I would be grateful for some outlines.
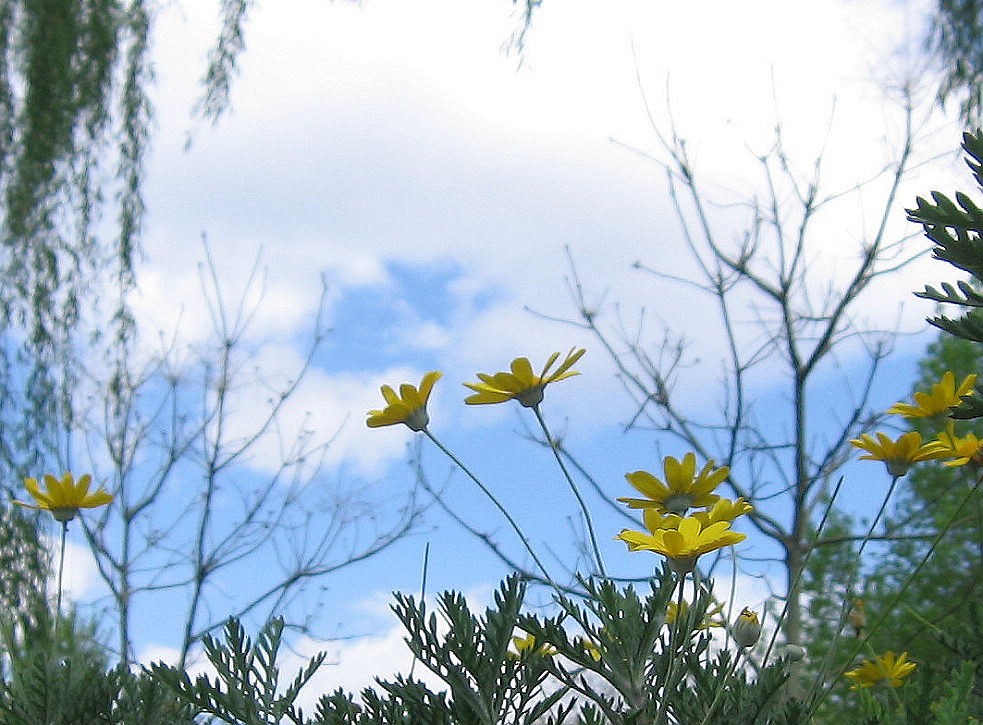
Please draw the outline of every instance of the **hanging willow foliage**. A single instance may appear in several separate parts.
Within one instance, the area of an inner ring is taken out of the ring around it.
[[[86,356],[91,359],[96,339],[102,343],[101,353],[117,360],[133,332],[125,300],[132,284],[144,206],[140,188],[154,114],[148,91],[154,75],[150,51],[154,4],[145,0],[0,0],[0,427],[0,474],[18,473],[59,448],[73,416],[72,394],[84,343]],[[204,89],[196,113],[215,122],[229,103],[229,89],[237,58],[244,46],[242,32],[250,0],[220,0],[221,29],[203,78]]]
[[[952,98],[957,99],[959,115],[964,124],[974,127],[983,120],[983,5],[977,0],[938,0],[938,5],[931,19],[931,25],[926,41],[927,49],[938,66],[940,78],[937,96],[940,103],[944,105]]]

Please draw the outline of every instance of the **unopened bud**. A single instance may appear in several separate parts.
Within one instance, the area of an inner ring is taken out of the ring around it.
[[[732,627],[732,635],[735,641],[739,646],[747,648],[752,646],[758,641],[761,631],[761,626],[757,614],[753,611],[745,607],[740,614]]]
[[[805,648],[799,645],[793,644],[785,645],[784,652],[785,659],[790,662],[798,662],[804,659],[806,652]]]

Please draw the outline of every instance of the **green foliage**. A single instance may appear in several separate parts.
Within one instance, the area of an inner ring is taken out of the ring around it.
[[[684,673],[679,667],[670,679],[669,629],[666,625],[666,613],[675,588],[672,574],[665,568],[658,583],[653,583],[651,595],[642,600],[631,586],[620,591],[611,581],[586,583],[587,596],[582,605],[568,598],[558,598],[563,614],[553,618],[522,617],[518,625],[534,637],[535,641],[555,648],[562,659],[553,658],[547,663],[553,675],[567,687],[588,698],[609,722],[629,722],[654,718],[659,709],[661,687],[677,687]],[[693,632],[707,610],[708,599],[705,592],[695,605],[689,607],[680,619],[680,631]],[[568,617],[583,633],[581,640],[571,639],[563,625]],[[705,652],[708,637],[698,637],[696,648]],[[601,657],[596,660],[584,641],[593,643]]]
[[[817,715],[816,722],[838,723],[847,715],[852,721],[883,724],[908,722],[961,723],[983,716],[983,626],[983,609],[979,604],[983,575],[983,504],[978,469],[973,465],[954,467],[931,463],[915,467],[898,485],[892,508],[883,523],[883,545],[872,547],[873,568],[868,560],[863,583],[855,592],[865,601],[868,629],[860,630],[861,641],[850,636],[837,642],[832,672],[842,672],[843,666],[853,666],[862,642],[868,652],[905,651],[918,666],[901,689],[850,691],[842,681],[834,684],[832,694]],[[934,244],[934,257],[969,275],[969,279],[928,287],[917,295],[961,312],[960,316],[940,314],[928,320],[943,332],[922,361],[914,391],[927,391],[951,371],[958,386],[967,375],[979,373],[983,367],[983,294],[983,210],[965,193],[957,192],[952,199],[934,191],[930,201],[920,197],[908,217],[921,225]],[[975,420],[983,416],[983,400],[977,390],[947,415],[908,419],[909,427],[931,441],[942,430],[959,437],[979,432]],[[983,135],[966,133],[962,143],[977,184],[983,189]],[[829,647],[820,640],[836,641],[835,631],[819,612],[819,642],[810,643],[810,651]],[[822,575],[809,585],[818,586],[816,599],[821,601],[831,579]]]
[[[803,642],[807,645],[809,656],[802,668],[812,676],[819,676],[821,670],[839,668],[847,663],[855,642],[852,638],[837,638],[836,633],[845,615],[844,606],[852,607],[857,599],[866,599],[865,592],[858,589],[859,563],[856,553],[856,544],[852,534],[855,529],[854,522],[843,513],[832,511],[824,525],[821,537],[815,544],[806,563],[803,578],[803,590],[808,592],[805,617]]]
[[[474,616],[460,592],[445,592],[438,600],[449,630],[441,636],[436,616],[432,612],[428,618],[425,604],[398,593],[394,610],[408,632],[407,644],[418,660],[447,683],[451,697],[446,714],[450,721],[471,724],[494,725],[501,722],[519,722],[531,725],[552,708],[566,692],[563,688],[535,702],[533,698],[546,679],[550,658],[538,651],[539,639],[536,648],[517,655],[510,652],[509,648],[517,626],[525,588],[517,576],[511,576],[495,594],[495,607],[488,608],[483,617]],[[389,692],[402,700],[408,692],[402,687],[385,686]]]
[[[976,676],[979,666],[966,661],[959,670],[949,673],[949,681],[947,690],[940,700],[932,704],[931,708],[935,723],[942,725],[949,723],[967,723],[967,725],[979,725],[980,720],[972,715],[981,713],[981,694],[974,691]]]
[[[666,609],[676,583],[668,569],[652,585],[652,593],[643,599],[630,587],[620,591],[612,582],[584,583],[589,595],[581,602],[559,597],[561,614],[544,618],[521,612],[525,586],[513,575],[495,593],[494,604],[480,615],[473,613],[460,593],[448,591],[438,597],[440,617],[412,597],[397,594],[394,609],[408,631],[406,642],[418,661],[441,679],[448,689],[437,693],[418,680],[401,676],[392,681],[377,681],[378,689],[365,689],[358,698],[339,690],[321,697],[313,720],[308,720],[292,705],[300,689],[324,658],[314,657],[277,701],[276,659],[281,625],[275,622],[265,628],[253,647],[236,622],[228,622],[224,646],[209,640],[205,650],[220,676],[215,681],[201,675],[193,684],[181,670],[156,664],[152,672],[197,712],[212,714],[224,722],[250,724],[286,721],[308,725],[445,725],[556,724],[567,722],[576,715],[576,723],[616,725],[679,722],[716,722],[792,724],[805,722],[806,708],[785,691],[788,672],[784,662],[771,665],[750,678],[727,649],[710,656],[708,632],[696,628],[704,619],[711,596],[705,589],[672,626],[666,624]],[[521,630],[536,638],[532,647],[512,649],[513,637]],[[584,635],[570,636],[566,625],[576,624]],[[584,637],[596,646],[584,647]]]
[[[944,103],[954,96],[958,97],[960,115],[966,124],[979,124],[983,110],[983,6],[976,0],[939,0],[937,9],[932,18],[932,25],[928,40],[928,46],[940,69],[941,77],[938,93],[939,102]]]
[[[716,658],[705,663],[697,660],[694,655],[689,654],[686,670],[693,679],[673,694],[674,708],[678,722],[703,722],[708,713],[726,716],[726,721],[733,725],[750,725],[763,722],[775,725],[804,723],[808,709],[797,699],[788,696],[786,686],[789,676],[788,668],[782,663],[773,664],[759,670],[754,678],[749,678],[746,671],[733,665],[735,656],[726,649],[717,654]],[[714,709],[713,703],[719,689],[723,695]],[[721,682],[727,682],[721,691]]]
[[[196,113],[214,123],[229,106],[232,80],[237,70],[237,61],[245,46],[244,26],[253,0],[221,0],[221,27],[217,42],[209,54],[208,65],[202,83],[204,91],[195,108]]]
[[[932,191],[931,202],[922,197],[917,197],[916,208],[907,210],[909,220],[922,224],[925,234],[935,245],[932,251],[934,257],[970,274],[977,284],[983,282],[983,211],[966,193],[956,192],[954,202],[940,192]],[[936,316],[928,320],[931,324],[958,338],[983,344],[983,314],[979,309],[983,298],[970,283],[960,281],[955,283],[941,283],[941,291],[929,285],[915,295],[965,310],[961,317]],[[963,148],[968,157],[967,162],[979,187],[983,190],[983,135],[966,132],[963,136]],[[975,393],[964,399],[964,404],[957,409],[954,418],[973,419],[983,417],[983,398]]]
[[[339,690],[320,698],[313,716],[306,717],[295,701],[326,657],[315,655],[290,682],[281,682],[277,661],[283,644],[283,622],[272,619],[252,642],[236,620],[227,621],[223,642],[205,638],[205,654],[218,676],[200,675],[193,681],[185,671],[159,663],[136,675],[123,665],[106,671],[104,655],[87,640],[70,635],[55,646],[42,630],[27,638],[23,656],[15,657],[0,687],[0,725],[111,723],[115,725],[190,725],[206,717],[233,725],[487,725],[521,724],[637,725],[657,723],[802,725],[807,722],[843,722],[843,700],[832,703],[831,716],[812,720],[809,704],[790,695],[788,663],[781,660],[763,668],[751,668],[734,646],[712,651],[708,631],[699,628],[713,599],[704,587],[674,623],[666,623],[666,609],[677,583],[667,569],[652,583],[650,595],[641,598],[632,587],[620,589],[610,581],[584,583],[588,594],[582,601],[558,597],[561,613],[551,618],[522,613],[524,586],[516,576],[504,581],[482,616],[472,612],[459,592],[446,592],[438,598],[441,618],[411,597],[397,595],[394,608],[407,629],[409,649],[448,686],[438,693],[414,678],[399,676],[355,695]],[[902,722],[973,723],[981,704],[975,676],[983,659],[983,629],[950,633],[965,664],[956,668],[920,666],[895,703],[878,696],[888,691],[850,693],[860,708],[849,721],[891,725]],[[535,646],[513,650],[509,647],[518,629],[535,636]],[[584,634],[570,635],[572,624]]]
[[[56,631],[52,626],[49,615],[43,616],[37,624],[25,624],[25,618],[5,612],[3,618],[2,644],[6,657],[0,684],[0,725],[131,725],[192,725],[191,709],[172,695],[147,673],[134,673],[122,665],[107,670],[107,655],[96,641],[93,628],[82,625],[72,618],[59,619]]]
[[[193,683],[185,671],[157,662],[151,667],[155,676],[198,712],[210,714],[226,722],[247,725],[264,725],[281,722],[285,717],[295,723],[304,723],[302,711],[293,705],[300,692],[324,661],[325,652],[315,656],[282,691],[276,659],[282,640],[283,620],[274,618],[261,631],[255,644],[246,636],[240,622],[231,619],[226,623],[224,645],[208,635],[203,640],[206,657],[219,674],[215,680],[200,674]]]
[[[47,616],[46,583],[49,570],[47,553],[40,544],[40,538],[37,534],[36,518],[18,507],[3,505],[0,509],[0,604],[0,610],[21,626],[36,624]]]
[[[973,472],[966,467],[948,467],[935,464],[915,467],[898,488],[892,511],[885,520],[885,532],[893,537],[874,557],[874,567],[868,572],[866,594],[871,616],[882,613],[906,586],[905,595],[875,634],[874,647],[908,651],[912,659],[921,663],[950,660],[952,654],[937,636],[940,631],[960,627],[968,618],[972,604],[983,596],[983,542],[980,537],[983,526],[983,491],[972,489]],[[927,390],[949,370],[959,382],[983,366],[983,351],[977,343],[944,334],[927,350],[914,390]],[[972,422],[912,419],[909,426],[931,440],[940,427],[951,424],[955,433],[960,436],[975,430]],[[931,558],[913,581],[910,575],[931,550]],[[945,537],[935,543],[935,534],[949,524]]]
[[[150,25],[148,2],[49,0],[5,0],[0,3],[0,249],[0,274],[6,282],[0,290],[0,397],[5,434],[0,446],[0,465],[20,475],[56,450],[61,426],[70,429],[73,413],[72,393],[78,373],[79,334],[85,322],[100,331],[102,322],[84,316],[96,306],[91,294],[99,278],[108,273],[121,292],[109,314],[119,341],[129,334],[129,318],[123,307],[123,295],[131,282],[135,244],[143,209],[139,187],[151,116],[145,90],[151,75],[146,51]],[[93,228],[106,209],[115,210],[119,231],[115,239],[97,239]],[[108,190],[106,177],[115,177]]]

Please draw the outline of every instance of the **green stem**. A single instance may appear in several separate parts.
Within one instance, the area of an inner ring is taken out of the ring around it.
[[[547,570],[535,552],[530,543],[514,519],[493,493],[472,473],[470,469],[436,438],[427,428],[423,428],[421,432],[429,438],[433,444],[469,477],[498,509],[503,515],[511,526],[542,573],[545,579],[558,593],[562,594],[560,589],[550,576]]]
[[[679,575],[676,584],[678,588],[676,607],[676,614],[671,635],[669,651],[669,661],[666,671],[666,679],[662,689],[662,695],[653,725],[659,725],[665,716],[671,694],[672,682],[677,656],[683,648],[677,647],[681,631],[681,622],[683,618],[683,606],[685,575]]]
[[[721,679],[714,699],[707,713],[701,723],[701,725],[707,725],[719,706],[725,689],[727,680],[732,676],[741,660],[747,651],[743,648],[739,646],[736,656],[728,669]]]
[[[816,678],[809,692],[807,702],[816,694],[822,683],[824,675],[840,638],[850,612],[852,596],[850,590],[844,593],[844,598],[836,627],[833,634],[833,640],[822,663],[820,670],[821,676]],[[865,536],[861,542],[856,555],[858,566],[862,565],[861,555],[873,535],[875,529],[884,513],[901,476],[893,476],[888,490],[881,503],[879,510],[871,523]]]
[[[547,445],[551,450],[584,515],[585,521],[598,570],[603,578],[607,578],[589,510],[561,456],[557,447],[557,443],[552,436],[538,405],[531,407],[546,437]]]
[[[55,615],[53,619],[53,631],[57,632],[57,626],[61,613],[64,565],[65,557],[67,531],[68,521],[63,521],[61,534],[59,564],[57,590],[57,594]]]
[[[761,662],[761,668],[766,667],[789,609],[790,597],[786,596],[781,610],[776,620],[776,624]],[[837,481],[815,533],[816,540],[818,540],[833,509],[834,504],[842,487],[844,479],[842,475]],[[809,547],[806,552],[801,564],[790,584],[788,592],[794,591],[803,577],[806,569],[806,565],[816,547]]]

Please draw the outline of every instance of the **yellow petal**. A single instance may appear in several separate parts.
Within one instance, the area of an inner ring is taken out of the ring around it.
[[[520,381],[525,384],[532,384],[535,379],[529,358],[521,357],[513,360],[511,364],[512,374]]]

